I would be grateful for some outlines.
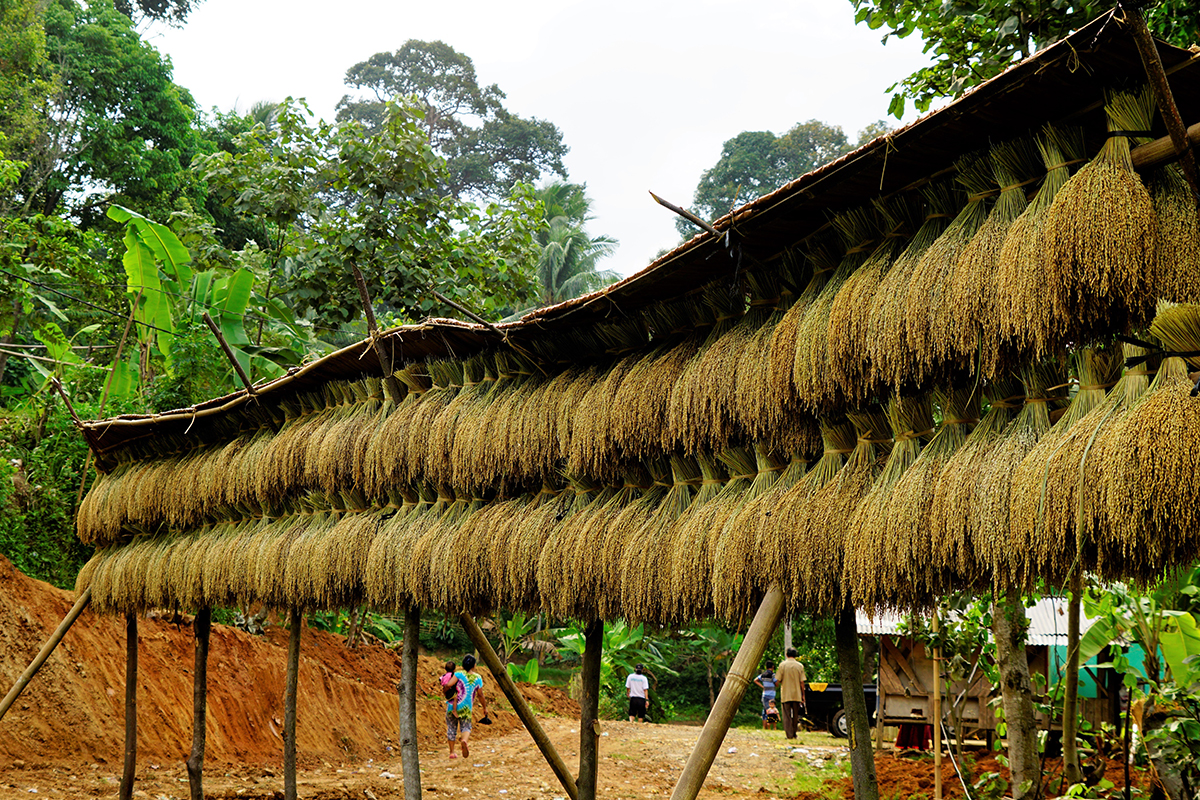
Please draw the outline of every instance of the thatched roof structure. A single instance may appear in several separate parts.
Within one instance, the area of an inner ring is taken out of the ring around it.
[[[1014,584],[1063,575],[1063,559],[1142,579],[1195,552],[1195,532],[1172,524],[1174,507],[1192,500],[1171,490],[1169,473],[1188,459],[1151,463],[1119,446],[1138,437],[1119,420],[1153,418],[1139,397],[1104,398],[1110,387],[1080,348],[1112,349],[1114,332],[1143,331],[1158,299],[1198,302],[1196,205],[1181,201],[1176,165],[1134,173],[1128,131],[1151,126],[1123,122],[1144,102],[1142,65],[1127,30],[1106,16],[938,111],[744,206],[637,274],[606,289],[495,327],[438,319],[385,332],[377,342],[405,393],[397,402],[383,391],[384,369],[370,341],[352,345],[269,383],[181,411],[85,423],[83,430],[102,472],[78,513],[79,536],[98,551],[78,577],[99,608],[200,607],[261,601],[289,607],[430,606],[456,611],[519,607],[584,618],[630,617],[663,623],[714,615],[740,619],[772,582],[782,586],[791,605],[828,612],[849,600],[873,607],[921,606],[948,588]],[[1082,445],[1073,461],[1054,468],[1088,475],[1086,526],[1050,528],[1010,478],[1025,459],[1058,455],[1036,445],[1046,431],[1065,422]],[[1183,119],[1200,120],[1200,57],[1159,43]],[[1177,367],[1144,392],[1181,405]],[[1063,412],[1077,394],[1098,400],[1105,412]],[[1155,493],[1131,491],[1140,470],[1153,470]]]

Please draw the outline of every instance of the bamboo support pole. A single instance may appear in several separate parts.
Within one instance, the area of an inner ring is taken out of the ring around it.
[[[934,646],[933,651],[932,665],[933,669],[933,736],[934,758],[934,800],[943,800],[942,772],[941,677],[941,654],[940,647]],[[939,615],[935,609],[931,623],[931,629],[935,637],[939,631]]]
[[[1179,154],[1176,149],[1176,145],[1171,136],[1167,136],[1136,147],[1131,150],[1131,159],[1136,169],[1141,170],[1149,169],[1174,160]],[[1187,143],[1194,147],[1200,146],[1200,123],[1196,123],[1186,129],[1186,135]]]
[[[843,693],[844,706],[849,724],[849,737],[851,776],[855,800],[878,800],[879,795],[865,694],[862,689],[861,652],[854,608],[847,603],[836,616],[834,621],[836,650]]]
[[[300,646],[303,617],[299,609],[294,607],[290,613],[290,633],[288,646],[285,689],[284,748],[284,800],[297,800],[296,769],[296,712]]]
[[[768,590],[757,610],[693,750],[672,792],[671,800],[695,800],[709,771],[733,718],[774,631],[781,621],[784,611],[783,595],[777,584]]]
[[[598,710],[600,687],[601,657],[603,642],[603,621],[594,619],[585,630],[585,648],[582,660],[581,680],[582,688],[581,707],[579,773],[577,780],[579,800],[595,800],[597,794],[598,756],[600,729]]]
[[[1168,79],[1153,39],[1141,13],[1135,5],[1122,2],[1121,6],[1138,50],[1150,85],[1154,93],[1161,114],[1168,130],[1174,153],[1179,156],[1182,169],[1191,189],[1194,201],[1200,202],[1200,177],[1197,173],[1197,164],[1189,142],[1189,138],[1169,84]]]
[[[401,667],[401,681],[398,687],[399,701],[399,745],[404,785],[405,800],[421,800],[421,787],[416,710],[419,630],[421,613],[419,607],[412,606],[405,609],[405,623]]]
[[[882,641],[882,636],[877,637],[878,646],[876,692],[876,699],[877,707],[876,711],[875,746],[875,751],[882,751],[883,747],[884,725],[884,706],[883,687],[877,676],[882,673],[882,661],[884,657]]]
[[[39,651],[33,660],[20,676],[0,703],[0,719],[2,719],[49,657],[91,600],[91,588],[87,587],[77,599],[75,603]]]
[[[124,762],[118,797],[122,800],[131,800],[135,778],[137,751],[137,683],[138,661],[138,626],[136,613],[126,613],[126,637],[125,716]]]
[[[1067,786],[1081,783],[1083,779],[1077,738],[1078,726],[1078,701],[1080,658],[1079,650],[1082,583],[1081,571],[1077,564],[1070,577],[1067,616],[1068,629],[1066,674],[1063,707],[1062,735],[1063,775]]]
[[[186,763],[191,800],[204,800],[203,789],[203,767],[206,745],[206,715],[207,669],[211,628],[211,608],[199,609],[193,621],[195,637],[193,733],[192,748]]]
[[[577,784],[568,767],[556,750],[514,682],[509,676],[495,651],[471,615],[464,613],[460,615],[460,621],[484,663],[488,668],[500,689],[512,706],[571,800],[579,800]]]

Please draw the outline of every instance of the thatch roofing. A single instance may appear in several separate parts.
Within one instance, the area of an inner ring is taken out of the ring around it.
[[[1176,254],[1171,287],[1181,286],[1182,255],[1200,249],[1195,213],[1170,229],[1171,242],[1152,240],[1121,291],[1091,284],[1065,264],[1037,364],[1021,336],[992,341],[987,359],[977,361],[974,342],[995,333],[995,308],[983,302],[969,332],[948,329],[945,318],[961,254],[972,251],[992,197],[1011,187],[988,146],[1038,134],[1046,170],[1067,173],[1072,136],[1091,156],[1106,139],[1104,89],[1140,82],[1142,67],[1127,32],[1106,17],[1007,71],[948,107],[798,179],[717,222],[723,236],[699,235],[632,277],[599,292],[494,327],[438,319],[385,332],[378,340],[407,392],[398,403],[385,396],[373,343],[357,343],[271,382],[187,410],[86,423],[83,428],[103,473],[78,513],[80,537],[101,549],[80,576],[101,608],[264,602],[308,607],[433,605],[451,610],[522,607],[581,617],[631,616],[657,622],[746,614],[770,583],[781,582],[792,606],[831,612],[846,602],[919,607],[947,589],[1059,577],[1061,564],[1038,564],[1010,538],[1010,474],[1062,412],[1068,384],[1061,351],[1147,321],[1156,297],[1200,301],[1165,285],[1153,260],[1154,248]],[[1172,493],[1131,496],[1115,489],[1106,493],[1152,520],[1148,528],[1124,520],[1105,546],[1078,545],[1119,575],[1112,553],[1135,553],[1142,536],[1159,537],[1158,562],[1130,564],[1126,574],[1143,578],[1187,553],[1190,536],[1170,526]],[[898,579],[873,585],[843,559],[866,514],[889,515],[903,501],[905,526],[877,530],[881,548],[900,541]],[[980,386],[1002,418],[972,438],[971,401],[938,407],[949,416],[932,425],[928,413],[882,415],[879,401],[906,408],[919,395]],[[1159,44],[1184,119],[1200,119],[1200,57]],[[1150,198],[1130,166],[1121,173],[1122,142],[1104,164],[1142,204],[1146,237],[1176,180]],[[1105,496],[1092,498],[1089,535],[1105,540]],[[1146,394],[1180,406],[1178,380]],[[886,339],[875,338],[875,318],[906,322]],[[1086,325],[1064,311],[1077,296],[1088,300]],[[1057,531],[1056,559],[1075,547],[1076,533]],[[1159,482],[1172,468],[1143,461],[1121,469],[1154,469]],[[1043,132],[1046,123],[1081,125],[1078,133]],[[943,526],[933,514],[954,512],[965,521]],[[1053,192],[1029,206],[1052,211]],[[955,469],[959,444],[973,467]],[[973,280],[999,280],[976,264]],[[1096,246],[1109,232],[1093,225]]]

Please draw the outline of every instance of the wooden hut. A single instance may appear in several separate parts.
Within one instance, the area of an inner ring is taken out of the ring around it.
[[[439,319],[387,331],[251,389],[174,412],[90,422],[82,426],[101,473],[78,514],[79,536],[97,549],[76,584],[99,610],[127,613],[153,607],[197,609],[255,602],[298,611],[361,604],[388,610],[430,607],[468,614],[503,606],[584,619],[598,644],[599,621],[626,617],[663,625],[712,616],[755,621],[732,674],[749,676],[768,634],[788,607],[844,616],[851,607],[923,609],[951,588],[1025,589],[1041,577],[1062,581],[1065,563],[1141,579],[1195,554],[1197,530],[1172,523],[1191,519],[1192,496],[1160,483],[1153,495],[1130,496],[1120,481],[1124,416],[1136,412],[1147,369],[1135,367],[1103,420],[1063,412],[1077,395],[1112,389],[1069,367],[1068,353],[1144,330],[1159,300],[1196,301],[1196,209],[1163,122],[1152,110],[1156,96],[1168,119],[1200,120],[1200,57],[1159,42],[1150,49],[1169,77],[1169,95],[1149,93],[1132,23],[1118,9],[946,106],[732,212],[640,272],[604,290],[496,326]],[[1012,471],[1062,418],[1074,423],[1077,458],[1052,472],[1051,498],[1082,488],[1087,527],[1067,525],[1035,501],[1028,542],[1014,536]],[[676,796],[693,797],[728,718],[721,701]],[[1112,503],[1139,510],[1117,526]]]

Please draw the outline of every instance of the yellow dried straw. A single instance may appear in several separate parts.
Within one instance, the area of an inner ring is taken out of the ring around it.
[[[1056,195],[1046,221],[1046,248],[1040,265],[1066,288],[1069,316],[1060,321],[1064,337],[1111,329],[1123,311],[1129,314],[1135,327],[1152,314],[1154,300],[1147,287],[1157,270],[1155,246],[1157,235],[1157,222],[1153,203],[1132,163],[1130,137],[1120,132],[1146,130],[1152,126],[1155,106],[1152,91],[1147,87],[1135,92],[1116,92],[1108,95],[1105,107],[1110,135],[1097,156],[1070,179]]]
[[[937,181],[922,188],[921,193],[925,201],[925,212],[922,224],[905,249],[881,280],[870,309],[869,322],[868,354],[871,366],[871,384],[898,387],[911,380],[916,368],[914,356],[908,345],[906,306],[909,287],[916,269],[926,252],[945,231],[960,206],[950,181]]]
[[[814,485],[824,479],[795,515],[798,527],[792,534],[793,595],[801,607],[813,613],[829,615],[843,608],[849,597],[849,588],[845,581],[845,561],[850,522],[857,507],[870,490],[885,465],[892,446],[887,415],[880,410],[866,410],[847,414],[855,432],[854,446],[844,466],[832,476],[816,475],[812,478]]]
[[[1136,580],[1144,585],[1152,582],[1173,566],[1194,562],[1197,549],[1198,514],[1195,501],[1200,483],[1200,398],[1192,397],[1193,381],[1182,358],[1165,358],[1148,391],[1137,400],[1124,417],[1115,435],[1107,511],[1112,529],[1104,566],[1104,575]]]
[[[1091,420],[1092,411],[1106,403],[1106,397],[1119,379],[1123,362],[1118,349],[1081,348],[1072,354],[1072,372],[1077,382],[1076,390],[1066,411],[1028,454],[1013,473],[1010,507],[1010,533],[1012,546],[1030,554],[1027,573],[1020,579],[1031,589],[1036,579],[1044,579],[1055,585],[1062,586],[1077,563],[1076,516],[1080,496],[1079,467],[1081,456],[1093,439],[1099,420]],[[1088,425],[1079,424],[1087,418]]]
[[[623,616],[631,621],[658,623],[663,619],[663,581],[669,581],[670,554],[673,543],[668,535],[671,523],[687,508],[693,489],[687,482],[699,480],[699,469],[694,460],[683,456],[647,462],[646,466],[653,479],[652,486],[620,512],[595,544],[604,557],[604,580],[598,591],[601,618]]]
[[[745,298],[739,286],[735,289],[722,285],[711,285],[703,293],[704,302],[712,309],[715,322],[708,334],[672,387],[666,420],[670,436],[669,442],[689,453],[712,449],[714,410],[709,406],[710,392],[705,389],[716,379],[732,384],[732,363],[722,357],[728,350],[719,343],[735,329],[745,312]],[[726,430],[716,432],[717,436],[728,435]],[[708,356],[715,351],[717,355],[712,360]],[[715,372],[719,365],[723,372]]]
[[[1024,394],[1020,383],[1010,375],[984,383],[983,393],[987,401],[987,409],[962,446],[945,465],[935,487],[930,519],[931,556],[934,568],[944,580],[944,585],[961,586],[984,586],[985,565],[978,558],[976,541],[981,499],[978,477],[990,462],[992,452],[1003,440],[1004,432],[1020,410],[1024,408]]]
[[[955,590],[956,585],[940,567],[940,554],[934,553],[933,524],[934,502],[938,484],[946,467],[963,446],[980,417],[980,389],[973,384],[942,392],[934,392],[934,403],[939,419],[937,432],[893,488],[886,506],[886,537],[882,550],[888,551],[894,562],[885,566],[880,576],[891,574],[900,590],[893,595],[897,605],[928,607],[941,596]]]
[[[995,185],[988,159],[978,154],[970,154],[956,160],[956,179],[967,191],[967,202],[947,228],[921,257],[908,284],[905,302],[907,342],[914,357],[915,379],[920,384],[939,367],[956,355],[952,340],[957,333],[956,321],[953,317],[951,283],[957,262],[987,218],[987,198]]]
[[[894,395],[887,406],[888,422],[892,433],[893,445],[885,466],[864,497],[855,507],[845,530],[843,565],[844,573],[843,582],[856,607],[868,609],[909,606],[918,587],[912,585],[912,573],[926,566],[908,560],[913,554],[908,538],[925,532],[901,532],[894,539],[889,536],[889,524],[894,511],[889,507],[893,492],[910,467],[918,460],[923,441],[928,441],[934,434],[931,400],[928,394],[913,398]],[[905,518],[904,523],[915,522]]]
[[[1085,148],[1082,131],[1078,128],[1046,126],[1036,140],[1047,173],[1033,199],[1011,227],[1001,249],[995,281],[996,303],[1001,338],[1010,339],[1017,348],[1029,351],[1035,359],[1044,358],[1059,346],[1063,321],[1068,313],[1067,287],[1063,274],[1043,269],[1042,260],[1048,248],[1050,209],[1057,195],[1071,177],[1071,168],[1083,160]]]
[[[698,428],[707,435],[702,440],[703,449],[716,451],[728,446],[732,439],[743,436],[742,419],[742,404],[751,398],[766,398],[769,391],[768,376],[770,366],[768,344],[781,294],[781,273],[773,268],[746,273],[750,302],[745,314],[729,332],[719,338],[704,356],[700,369],[710,377],[698,384],[707,424],[704,419],[698,420]]]
[[[615,418],[621,415],[622,409],[617,403],[617,396],[622,384],[630,372],[643,357],[642,347],[647,340],[642,327],[628,324],[603,326],[597,330],[608,345],[608,352],[616,359],[603,377],[586,391],[575,410],[574,423],[568,454],[568,472],[602,477],[612,469],[615,447],[614,436]]]
[[[842,241],[842,254],[837,267],[810,307],[806,311],[798,329],[793,367],[793,377],[801,406],[814,410],[825,408],[835,402],[837,387],[829,366],[829,324],[833,303],[840,289],[855,271],[864,264],[875,250],[880,238],[875,210],[868,206],[855,209],[836,215],[832,221]]]
[[[766,420],[770,430],[778,428],[793,410],[800,406],[794,379],[795,360],[800,326],[808,309],[816,299],[837,266],[837,257],[821,235],[814,238],[803,254],[794,249],[785,250],[781,257],[784,272],[795,277],[796,285],[804,287],[795,301],[786,311],[773,330],[769,346],[768,395],[773,400],[764,407],[767,415]]]
[[[755,443],[754,448],[756,474],[739,501],[740,506],[728,516],[713,549],[713,568],[712,583],[714,607],[719,617],[731,620],[739,620],[753,614],[762,596],[772,584],[778,582],[778,576],[769,572],[759,543],[759,527],[756,520],[746,519],[744,513],[772,491],[787,463],[775,454],[764,443]]]
[[[710,554],[705,550],[707,529],[716,510],[711,503],[724,489],[726,476],[724,460],[707,453],[698,453],[695,457],[701,472],[701,482],[685,512],[677,518],[671,527],[669,535],[676,543],[670,559],[670,592],[663,602],[670,607],[663,613],[674,619],[698,619],[709,615],[694,613],[697,608],[711,608],[711,590],[701,576],[703,569],[711,570]],[[663,587],[669,585],[664,578]]]
[[[914,197],[902,197],[888,201],[876,200],[874,205],[884,234],[865,263],[845,280],[833,300],[829,315],[827,364],[832,379],[851,403],[859,404],[870,394],[867,377],[871,374],[866,356],[869,347],[870,313],[880,284],[920,226],[920,208]]]
[[[857,444],[854,426],[846,419],[832,421],[822,417],[820,424],[823,446],[823,453],[811,470],[798,474],[790,470],[786,474],[792,482],[788,489],[763,497],[763,518],[760,524],[759,538],[765,570],[779,580],[790,610],[795,611],[802,606],[807,593],[806,581],[811,575],[804,570],[803,558],[796,549],[800,539],[808,541],[802,529],[807,523],[807,502],[817,490],[836,477]]]
[[[1023,408],[1006,429],[977,476],[978,487],[976,513],[972,535],[978,558],[991,575],[994,586],[1000,590],[1019,585],[1023,575],[1027,574],[1027,552],[1017,552],[1014,548],[1011,535],[1010,502],[1012,491],[1012,474],[1051,426],[1051,414],[1066,405],[1066,387],[1065,368],[1059,360],[1039,362],[1022,368],[1020,377],[1024,390]]]
[[[1200,216],[1194,196],[1178,164],[1169,164],[1155,172],[1150,179],[1150,190],[1158,223],[1156,247],[1158,262],[1149,290],[1151,296],[1177,302],[1193,303],[1200,302]]]
[[[777,329],[797,299],[807,275],[792,272],[799,265],[807,266],[804,261],[782,256],[769,270],[777,288],[775,300],[765,321],[754,330],[752,337],[745,345],[746,355],[737,365],[734,417],[738,426],[752,439],[764,440],[771,436],[782,415],[776,409],[785,402],[774,390],[772,383],[772,344]],[[770,298],[765,290],[757,301],[752,300],[752,311],[759,305],[765,306]]]
[[[1000,360],[998,331],[995,320],[997,290],[996,277],[1002,249],[1011,228],[1028,206],[1026,190],[1045,173],[1036,143],[1026,138],[995,145],[991,148],[989,161],[994,183],[1000,187],[1000,193],[985,221],[962,252],[947,279],[947,326],[940,334],[946,336],[950,354],[961,361],[973,360],[978,349],[984,376],[995,376]]]

